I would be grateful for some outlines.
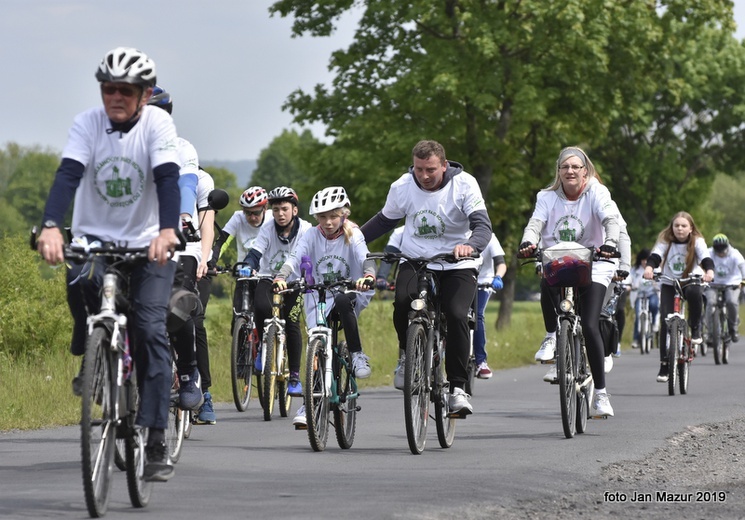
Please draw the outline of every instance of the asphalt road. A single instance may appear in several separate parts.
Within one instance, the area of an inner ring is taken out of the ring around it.
[[[658,352],[646,357],[628,349],[617,361],[607,381],[615,418],[590,421],[587,432],[572,439],[564,438],[559,410],[558,387],[541,382],[546,367],[534,366],[496,372],[493,380],[477,382],[473,399],[475,414],[458,422],[455,443],[451,449],[440,449],[432,421],[425,453],[417,456],[410,453],[405,436],[401,393],[392,388],[369,389],[361,395],[356,438],[351,450],[339,450],[332,430],[326,452],[312,452],[305,432],[293,430],[290,418],[262,419],[257,402],[252,401],[247,412],[239,414],[230,402],[217,405],[218,423],[213,426],[195,426],[171,482],[156,485],[148,508],[134,511],[128,499],[124,474],[116,471],[108,518],[139,518],[180,519],[197,517],[270,519],[297,518],[311,519],[360,518],[370,519],[493,518],[499,511],[520,509],[518,504],[536,500],[549,504],[582,489],[597,488],[597,507],[603,508],[602,468],[612,463],[639,460],[665,445],[668,437],[699,424],[743,418],[742,378],[745,357],[735,350],[728,366],[715,366],[711,354],[693,362],[688,396],[667,396],[667,385],[656,383]],[[80,473],[78,427],[67,427],[37,431],[0,434],[0,516],[6,518],[87,518]],[[292,414],[300,402],[293,402]]]

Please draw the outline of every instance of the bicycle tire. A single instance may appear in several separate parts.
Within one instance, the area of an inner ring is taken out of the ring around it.
[[[282,350],[283,352],[282,359],[278,366],[277,386],[277,390],[279,405],[280,417],[287,417],[291,408],[292,398],[289,394],[289,364],[287,347],[286,342]]]
[[[711,332],[713,347],[713,353],[715,365],[720,365],[722,357],[722,326],[718,309],[713,313],[712,320],[712,328]]]
[[[574,360],[574,337],[570,329],[570,322],[567,320],[562,320],[558,337],[557,346],[557,376],[559,381],[560,397],[560,405],[563,430],[566,438],[573,438],[576,432],[577,393],[576,392],[576,372]]]
[[[126,440],[127,486],[131,504],[137,508],[142,508],[148,505],[152,491],[153,483],[145,481],[143,477],[145,460],[144,451],[145,445],[146,429],[135,427],[132,433]]]
[[[83,483],[87,509],[92,518],[104,516],[107,510],[112,481],[116,432],[115,402],[118,398],[118,392],[111,392],[117,383],[110,345],[111,337],[109,332],[104,326],[93,327],[91,335],[87,338],[83,369],[82,410],[81,415],[81,450]]]
[[[274,408],[274,404],[277,397],[277,366],[276,359],[278,334],[276,325],[272,324],[265,329],[263,341],[263,347],[265,351],[265,355],[263,369],[263,395],[264,399],[263,416],[265,421],[271,421]]]
[[[436,360],[433,360],[432,379],[432,391],[431,400],[434,401],[435,421],[438,440],[441,448],[446,449],[451,447],[454,441],[456,424],[457,419],[453,417],[449,417],[449,397],[450,391],[445,369],[445,349],[441,342],[438,348],[438,355]]]
[[[120,471],[126,471],[126,439],[122,438],[117,438],[116,443],[114,459],[115,465]]]
[[[254,330],[243,316],[239,316],[235,321],[233,332],[231,348],[231,378],[233,398],[236,409],[240,412],[244,412],[248,407],[251,397],[251,388],[256,348],[255,343],[256,339]]]
[[[309,442],[313,450],[317,452],[325,449],[327,442],[329,430],[329,420],[330,408],[329,397],[326,391],[324,378],[325,374],[326,352],[323,340],[315,338],[309,341],[306,354],[305,379],[305,386],[304,393],[306,412],[307,429]]]
[[[730,339],[726,339],[728,340],[723,341],[722,354],[722,363],[724,364],[728,364],[729,358],[729,351]]]
[[[334,375],[339,401],[333,408],[334,423],[337,442],[340,448],[345,449],[351,448],[353,444],[356,430],[357,394],[356,380],[353,373],[351,356],[348,350],[347,343],[343,341],[338,344],[339,355],[334,364]]]
[[[428,419],[429,415],[430,387],[429,383],[432,352],[428,349],[427,333],[422,323],[411,323],[407,330],[407,338],[405,356],[404,411],[407,438],[410,449],[413,454],[421,454],[425,449]]]
[[[676,388],[678,384],[678,373],[677,366],[679,357],[680,341],[682,337],[682,333],[680,325],[678,321],[674,320],[668,328],[668,333],[669,341],[667,354],[668,364],[668,391],[669,395],[674,396],[676,392]]]
[[[184,439],[189,439],[192,431],[192,428],[195,418],[194,412],[190,410],[185,411],[186,416],[186,420],[184,430]]]
[[[648,321],[648,317],[646,313],[640,313],[639,320],[639,333],[640,343],[639,348],[641,356],[649,352],[649,348],[648,343],[650,339],[647,333]]]
[[[681,395],[685,395],[688,391],[689,375],[690,361],[692,358],[690,350],[692,349],[692,345],[684,343],[682,344],[683,350],[682,356],[683,360],[678,363],[678,368],[679,390]]]
[[[576,431],[579,434],[585,433],[590,413],[590,400],[592,399],[594,391],[594,383],[591,381],[590,383],[581,387],[577,393]],[[575,337],[575,341],[579,343],[578,348],[579,355],[576,357],[577,361],[577,380],[583,382],[592,377],[589,371],[584,343],[582,337]]]
[[[181,409],[178,404],[178,400],[174,401],[172,398],[169,409],[168,424],[166,431],[166,444],[168,448],[169,457],[172,463],[177,463],[180,458],[183,446],[183,442],[185,437],[186,424],[188,415],[187,411]]]

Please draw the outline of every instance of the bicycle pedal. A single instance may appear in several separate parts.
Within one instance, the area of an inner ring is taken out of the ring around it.
[[[469,414],[470,416],[471,411],[460,411],[458,412],[449,412],[446,416],[447,418],[460,419],[466,419]]]
[[[541,361],[539,362],[543,365],[552,365],[556,364],[556,359],[550,359],[552,360],[545,361]]]
[[[607,415],[600,415],[596,416],[591,416],[588,418],[595,420],[604,420],[608,419],[609,416]]]
[[[307,425],[294,425],[295,430],[308,430]]]

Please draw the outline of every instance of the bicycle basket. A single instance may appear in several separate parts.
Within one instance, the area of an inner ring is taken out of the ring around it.
[[[548,248],[543,251],[542,264],[543,276],[551,287],[580,287],[589,286],[592,282],[592,251],[577,243],[572,242],[557,244]]]

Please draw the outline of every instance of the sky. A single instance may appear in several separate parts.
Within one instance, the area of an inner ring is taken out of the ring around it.
[[[2,0],[0,7],[0,100],[0,148],[10,141],[26,146],[38,145],[62,152],[74,115],[101,102],[94,74],[105,52],[119,46],[136,47],[149,55],[156,63],[158,82],[174,97],[173,115],[179,134],[194,144],[202,161],[255,159],[283,129],[302,128],[292,124],[292,116],[281,108],[288,95],[300,88],[307,92],[319,83],[328,84],[333,77],[327,68],[332,51],[348,47],[353,37],[356,21],[355,14],[342,16],[336,33],[327,38],[291,38],[291,19],[269,16],[268,9],[275,0],[130,0],[126,2],[107,2],[99,0]],[[745,0],[735,0],[736,38],[745,39]],[[317,137],[323,139],[323,127],[319,124],[309,127]]]

